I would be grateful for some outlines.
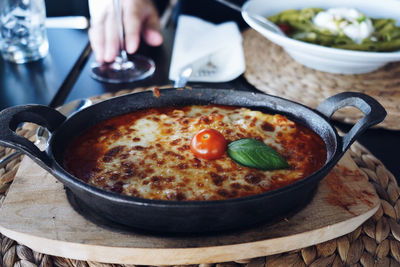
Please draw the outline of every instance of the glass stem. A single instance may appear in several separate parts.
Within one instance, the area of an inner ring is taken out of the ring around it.
[[[113,0],[113,3],[117,20],[118,27],[119,27],[118,31],[119,35],[119,46],[120,54],[115,60],[121,70],[122,69],[133,68],[133,62],[129,61],[125,47],[125,41],[124,24],[122,15],[122,11],[120,3],[120,0]],[[114,67],[118,68],[117,66]]]
[[[122,16],[122,12],[120,4],[120,0],[113,0],[114,8],[117,21],[119,38],[119,42],[120,56],[123,61],[127,61],[127,55],[125,49],[125,43],[124,28],[124,24]]]

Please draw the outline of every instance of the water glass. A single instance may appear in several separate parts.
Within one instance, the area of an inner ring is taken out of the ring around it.
[[[44,0],[0,0],[0,47],[1,53],[4,59],[17,63],[23,63],[33,61],[45,57],[48,53],[48,41],[45,26],[46,13]]]

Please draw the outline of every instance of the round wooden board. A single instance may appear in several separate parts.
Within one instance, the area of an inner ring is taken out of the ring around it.
[[[245,230],[216,234],[181,236],[183,235],[157,235],[144,232],[96,225],[79,215],[69,204],[62,184],[26,156],[22,162],[0,210],[0,232],[35,251],[52,255],[81,260],[111,263],[155,265],[190,264],[223,262],[251,258],[280,253],[321,243],[353,231],[376,212],[380,205],[380,200],[365,174],[357,166],[347,153],[329,175],[322,180],[312,201],[304,208],[286,218]]]
[[[321,72],[308,68],[293,60],[281,47],[274,44],[252,29],[248,29],[242,33],[246,67],[244,75],[248,82],[263,92],[293,100],[314,108],[325,99],[331,96],[344,91],[355,91],[365,93],[375,98],[384,106],[388,113],[386,119],[377,126],[394,130],[400,130],[400,63],[392,63],[372,73],[357,75],[343,75]],[[344,109],[337,112],[334,118],[340,121],[353,124],[361,118],[361,113],[353,110]]]
[[[221,267],[242,267],[291,266],[399,266],[400,258],[400,212],[398,212],[400,205],[400,189],[394,176],[385,167],[380,160],[373,156],[366,148],[355,142],[348,151],[356,164],[363,174],[368,176],[368,183],[375,188],[381,203],[377,212],[369,219],[353,231],[345,235],[322,243],[278,254],[270,255],[265,250],[262,257],[251,258],[252,251],[241,251],[239,255],[241,259],[230,262],[220,262],[214,266]],[[53,266],[59,266],[80,267],[85,266],[98,267],[131,267],[131,264],[116,264],[81,260],[77,260],[75,256],[68,258],[41,253],[31,248],[0,233],[0,266],[30,266],[34,267]],[[0,210],[8,194],[11,185],[21,164],[22,157],[18,157],[0,169]],[[142,88],[122,90],[112,94],[106,94],[93,98],[95,103],[115,96],[145,90]],[[33,137],[37,129],[24,127],[18,133],[34,141]],[[9,155],[13,150],[9,148],[0,147],[0,158]],[[41,239],[41,246],[59,246],[50,240],[51,245],[47,245],[48,239]],[[25,222],[30,215],[22,212],[17,214],[23,218],[21,222]],[[201,264],[197,267],[209,267],[213,265]],[[48,219],[52,214],[48,214],[44,219]],[[0,216],[0,224],[5,218]],[[71,237],[70,242],[72,247],[74,242]],[[88,244],[84,239],[81,245]],[[46,232],[53,228],[45,228]],[[28,223],[24,228],[29,228]],[[65,252],[61,255],[69,254]],[[50,230],[51,234],[55,232]]]

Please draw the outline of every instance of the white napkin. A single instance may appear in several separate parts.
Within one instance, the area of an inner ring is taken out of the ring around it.
[[[179,18],[175,38],[169,74],[169,79],[175,81],[183,67],[191,64],[193,68],[193,72],[188,81],[207,82],[226,82],[234,79],[243,73],[245,69],[245,64],[242,43],[242,38],[239,30],[235,22],[228,22],[217,25],[192,16],[181,15]]]

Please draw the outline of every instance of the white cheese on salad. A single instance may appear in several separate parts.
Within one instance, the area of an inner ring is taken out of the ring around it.
[[[355,9],[351,8],[332,8],[320,12],[313,18],[313,22],[315,26],[322,28],[327,29],[336,34],[343,34],[352,39],[356,43],[361,44],[363,39],[370,37],[373,32],[374,32],[374,28],[371,19],[367,17],[363,14]]]

